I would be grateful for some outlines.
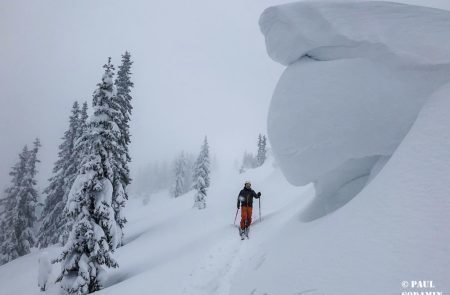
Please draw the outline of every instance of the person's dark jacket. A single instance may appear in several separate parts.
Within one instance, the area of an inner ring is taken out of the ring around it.
[[[256,193],[255,191],[250,188],[248,188],[244,187],[240,192],[238,196],[237,203],[237,208],[241,208],[239,207],[242,206],[252,207],[253,202],[253,198],[259,199],[261,195],[261,193],[260,192]]]

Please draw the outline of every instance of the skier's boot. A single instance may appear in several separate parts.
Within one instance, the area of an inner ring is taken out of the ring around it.
[[[245,236],[244,230],[240,228],[239,227],[239,231],[241,239],[242,240],[244,240]]]

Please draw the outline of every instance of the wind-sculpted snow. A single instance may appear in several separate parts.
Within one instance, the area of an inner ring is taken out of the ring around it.
[[[260,27],[266,39],[267,50],[272,59],[285,65],[290,65],[306,54],[325,60],[354,57],[393,58],[400,58],[406,61],[425,64],[441,64],[450,62],[450,44],[445,37],[448,33],[450,25],[450,12],[443,10],[395,3],[372,1],[357,3],[334,3],[298,2],[266,9],[260,18]]]
[[[432,93],[450,80],[450,12],[436,9],[385,2],[339,3],[306,3],[302,2],[268,8],[260,18],[260,27],[266,39],[267,50],[271,58],[288,67],[282,75],[275,90],[269,111],[268,134],[276,157],[286,177],[292,184],[301,185],[314,181],[317,193],[316,199],[303,214],[303,220],[312,220],[337,209],[354,197],[381,169],[409,131],[419,112]]]

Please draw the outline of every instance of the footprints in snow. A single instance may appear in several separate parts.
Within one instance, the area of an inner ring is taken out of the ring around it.
[[[200,266],[193,270],[186,281],[182,290],[184,295],[229,295],[232,280],[235,272],[240,264],[242,259],[240,254],[243,250],[244,246],[237,239],[223,240],[205,256],[204,260],[200,262]]]

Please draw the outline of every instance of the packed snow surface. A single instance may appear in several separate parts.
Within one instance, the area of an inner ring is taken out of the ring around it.
[[[50,261],[47,253],[46,252],[42,252],[39,257],[38,262],[39,266],[38,267],[38,285],[43,292],[47,289],[48,280],[52,270],[51,262]]]

